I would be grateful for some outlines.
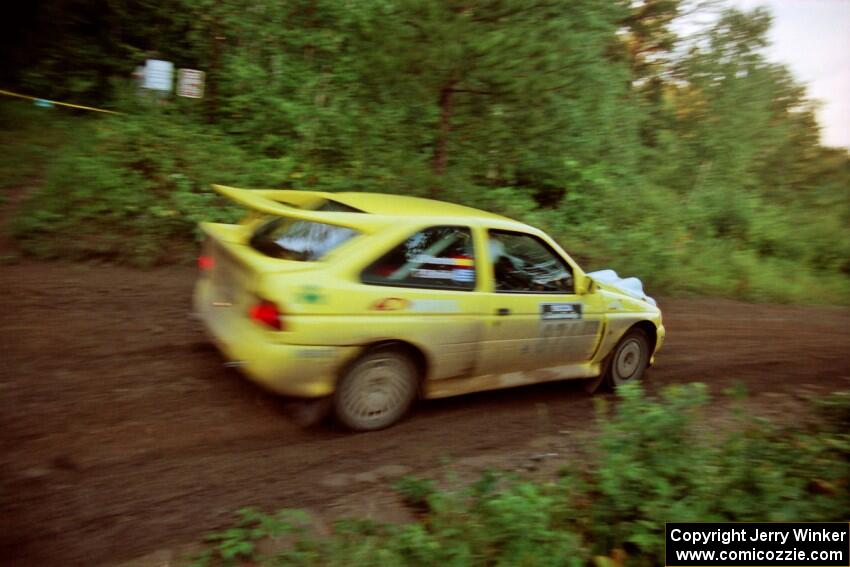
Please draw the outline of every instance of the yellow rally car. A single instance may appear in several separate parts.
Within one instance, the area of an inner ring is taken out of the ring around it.
[[[239,224],[201,223],[206,238],[199,261],[200,274],[195,293],[195,309],[212,339],[228,359],[252,380],[277,393],[313,400],[333,411],[341,422],[354,430],[375,430],[401,419],[417,397],[434,398],[562,379],[594,379],[613,387],[640,378],[664,340],[661,312],[634,278],[623,280],[610,270],[587,275],[546,233],[519,222],[472,208],[427,199],[382,194],[240,189],[214,185],[214,189],[251,211]]]

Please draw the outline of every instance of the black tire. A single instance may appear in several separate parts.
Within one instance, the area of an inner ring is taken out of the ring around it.
[[[418,376],[415,364],[403,353],[393,348],[379,348],[363,355],[346,369],[338,384],[333,397],[333,406],[336,417],[345,426],[356,431],[372,431],[387,427],[397,422],[406,414],[415,398],[418,390]]]
[[[633,328],[624,335],[613,349],[608,361],[604,381],[608,389],[614,389],[626,383],[641,380],[648,366],[650,355],[649,341],[646,332],[638,328]]]

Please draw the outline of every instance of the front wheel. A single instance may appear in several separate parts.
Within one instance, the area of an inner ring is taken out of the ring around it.
[[[416,395],[418,382],[416,369],[412,361],[402,353],[392,349],[379,349],[366,354],[353,363],[342,376],[334,395],[334,410],[337,417],[342,424],[356,431],[370,431],[388,427],[401,419],[408,410]]]
[[[645,372],[649,361],[649,341],[645,332],[641,329],[634,328],[628,331],[617,344],[612,352],[605,377],[605,383],[609,388],[614,389],[626,383],[640,380]]]

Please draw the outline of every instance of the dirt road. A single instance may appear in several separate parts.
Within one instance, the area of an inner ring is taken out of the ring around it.
[[[332,428],[303,431],[287,420],[283,404],[226,369],[189,316],[193,271],[182,267],[143,272],[109,266],[25,263],[0,267],[0,370],[0,563],[35,565],[111,564],[194,539],[207,531],[229,524],[236,509],[253,504],[267,510],[303,506],[322,513],[374,515],[384,479],[405,472],[424,473],[447,461],[472,463],[517,454],[544,443],[558,432],[587,430],[593,417],[591,399],[574,383],[552,384],[423,403],[411,418],[386,431],[355,436]],[[719,300],[662,300],[669,340],[648,380],[652,386],[695,380],[710,383],[716,392],[734,380],[743,380],[758,397],[805,388],[826,391],[850,386],[850,309],[755,305]]]

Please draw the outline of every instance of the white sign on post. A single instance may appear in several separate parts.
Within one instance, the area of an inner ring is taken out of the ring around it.
[[[203,98],[205,75],[203,71],[191,69],[184,69],[182,68],[178,70],[178,84],[177,93],[179,96],[193,98]]]
[[[160,91],[171,92],[173,88],[173,62],[150,59],[146,61],[143,88]]]

